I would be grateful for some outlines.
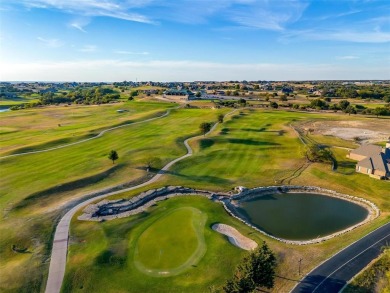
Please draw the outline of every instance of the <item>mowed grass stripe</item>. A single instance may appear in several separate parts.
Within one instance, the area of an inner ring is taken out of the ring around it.
[[[117,162],[131,169],[146,165],[147,157],[154,156],[159,158],[164,162],[169,161],[183,154],[185,149],[181,142],[185,137],[193,135],[199,132],[198,125],[206,119],[210,120],[215,119],[215,113],[208,110],[193,109],[174,111],[170,116],[144,124],[140,124],[121,129],[115,130],[95,140],[86,143],[48,152],[1,160],[2,170],[4,175],[0,180],[0,185],[5,195],[0,200],[0,206],[11,198],[15,201],[39,190],[95,174],[112,167],[112,163],[107,158],[108,153],[112,148],[118,151],[120,158]],[[132,172],[127,172],[127,176],[123,178],[117,178],[117,181],[130,181],[132,177]]]

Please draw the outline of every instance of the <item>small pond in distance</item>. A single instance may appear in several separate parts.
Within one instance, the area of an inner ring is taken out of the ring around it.
[[[277,194],[260,196],[256,198],[240,202],[239,206],[237,210],[248,222],[269,234],[277,237],[289,240],[308,240],[326,236],[354,225],[364,220],[368,214],[368,210],[361,206],[351,202],[337,198],[322,195],[305,193],[279,193]]]

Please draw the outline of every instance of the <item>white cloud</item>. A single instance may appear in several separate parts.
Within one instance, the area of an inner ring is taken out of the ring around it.
[[[358,59],[361,57],[351,55],[348,55],[344,56],[337,56],[336,59],[343,60],[351,60]]]
[[[96,0],[87,0],[83,1],[77,0],[19,0],[13,1],[7,0],[11,4],[20,3],[29,8],[54,9],[77,15],[94,17],[97,16],[104,16],[137,22],[148,23],[154,23],[149,18],[141,14],[131,11],[131,9],[143,6],[151,2],[148,0],[143,1],[141,0],[129,1],[109,0],[102,1]],[[77,24],[72,27],[78,28],[82,28],[81,24]]]
[[[78,50],[78,51],[83,52],[95,52],[97,49],[98,48],[94,45],[84,45],[83,47]]]
[[[86,33],[86,30],[83,28],[86,26],[90,23],[90,18],[85,17],[75,19],[71,21],[68,25],[71,27],[81,31],[82,32]]]
[[[64,44],[61,40],[57,39],[48,39],[40,37],[37,37],[38,40],[47,46],[51,48],[55,48],[62,47]]]
[[[134,80],[177,81],[210,80],[296,80],[331,79],[387,79],[388,71],[385,66],[369,68],[367,66],[355,67],[338,66],[331,64],[271,64],[263,63],[251,64],[247,63],[239,64],[233,64],[191,61],[163,61],[159,60],[143,62],[135,62],[115,60],[78,60],[74,61],[16,63],[4,63],[0,65],[4,70],[2,80],[28,80],[51,81],[111,81]]]
[[[390,32],[376,31],[359,31],[344,29],[346,30],[323,30],[319,29],[317,30],[292,31],[285,33],[281,38],[282,41],[287,41],[295,39],[319,40],[334,41],[352,42],[359,43],[385,43],[390,42]]]
[[[216,18],[230,22],[230,24],[259,29],[276,30],[283,30],[287,24],[299,20],[308,5],[308,0],[279,0],[275,1],[263,0],[177,0],[128,0],[124,1],[118,0],[82,0],[3,0],[11,4],[20,3],[31,9],[37,8],[44,9],[55,9],[79,16],[94,17],[103,16],[144,23],[157,23],[157,20],[162,20],[192,24],[205,23],[212,19]],[[70,25],[75,28],[84,31],[84,26],[78,22],[72,22]]]
[[[116,50],[112,52],[116,53],[114,54],[130,55],[149,55],[149,52],[136,52],[130,51],[120,50]]]

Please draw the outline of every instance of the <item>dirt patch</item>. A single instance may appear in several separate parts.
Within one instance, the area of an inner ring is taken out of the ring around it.
[[[358,121],[321,121],[311,122],[304,125],[304,129],[307,131],[312,130],[313,134],[329,135],[341,138],[347,140],[355,140],[357,137],[360,143],[374,143],[379,142],[386,141],[390,135],[390,121],[386,119],[386,120]]]

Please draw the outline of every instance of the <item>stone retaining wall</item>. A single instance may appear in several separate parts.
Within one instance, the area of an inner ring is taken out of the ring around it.
[[[221,203],[226,211],[233,217],[244,223],[255,230],[269,237],[288,244],[303,245],[322,242],[348,232],[376,218],[380,215],[380,211],[376,205],[369,201],[361,198],[340,193],[330,190],[318,187],[308,186],[272,186],[249,189],[242,188],[240,193],[233,195],[226,193],[217,193],[178,186],[168,186],[162,188],[149,190],[127,200],[123,199],[115,200],[103,200],[95,204],[88,205],[83,211],[83,214],[78,217],[79,220],[100,221],[127,217],[133,215],[143,212],[148,208],[160,201],[179,196],[192,195],[199,195]],[[282,239],[268,234],[245,220],[236,209],[237,204],[242,201],[252,199],[266,195],[278,193],[307,193],[307,192],[315,194],[324,195],[350,201],[367,209],[369,213],[365,220],[355,225],[327,236],[310,240],[298,241]]]
[[[197,195],[206,197],[212,199],[215,194],[208,191],[199,190],[178,186],[169,186],[161,188],[149,190],[127,200],[122,199],[116,200],[103,200],[95,204],[90,204],[83,210],[83,214],[78,217],[79,220],[100,221],[105,220],[109,220],[126,217],[140,213],[144,211],[149,207],[155,204],[159,201],[165,200],[169,198],[186,195]]]

